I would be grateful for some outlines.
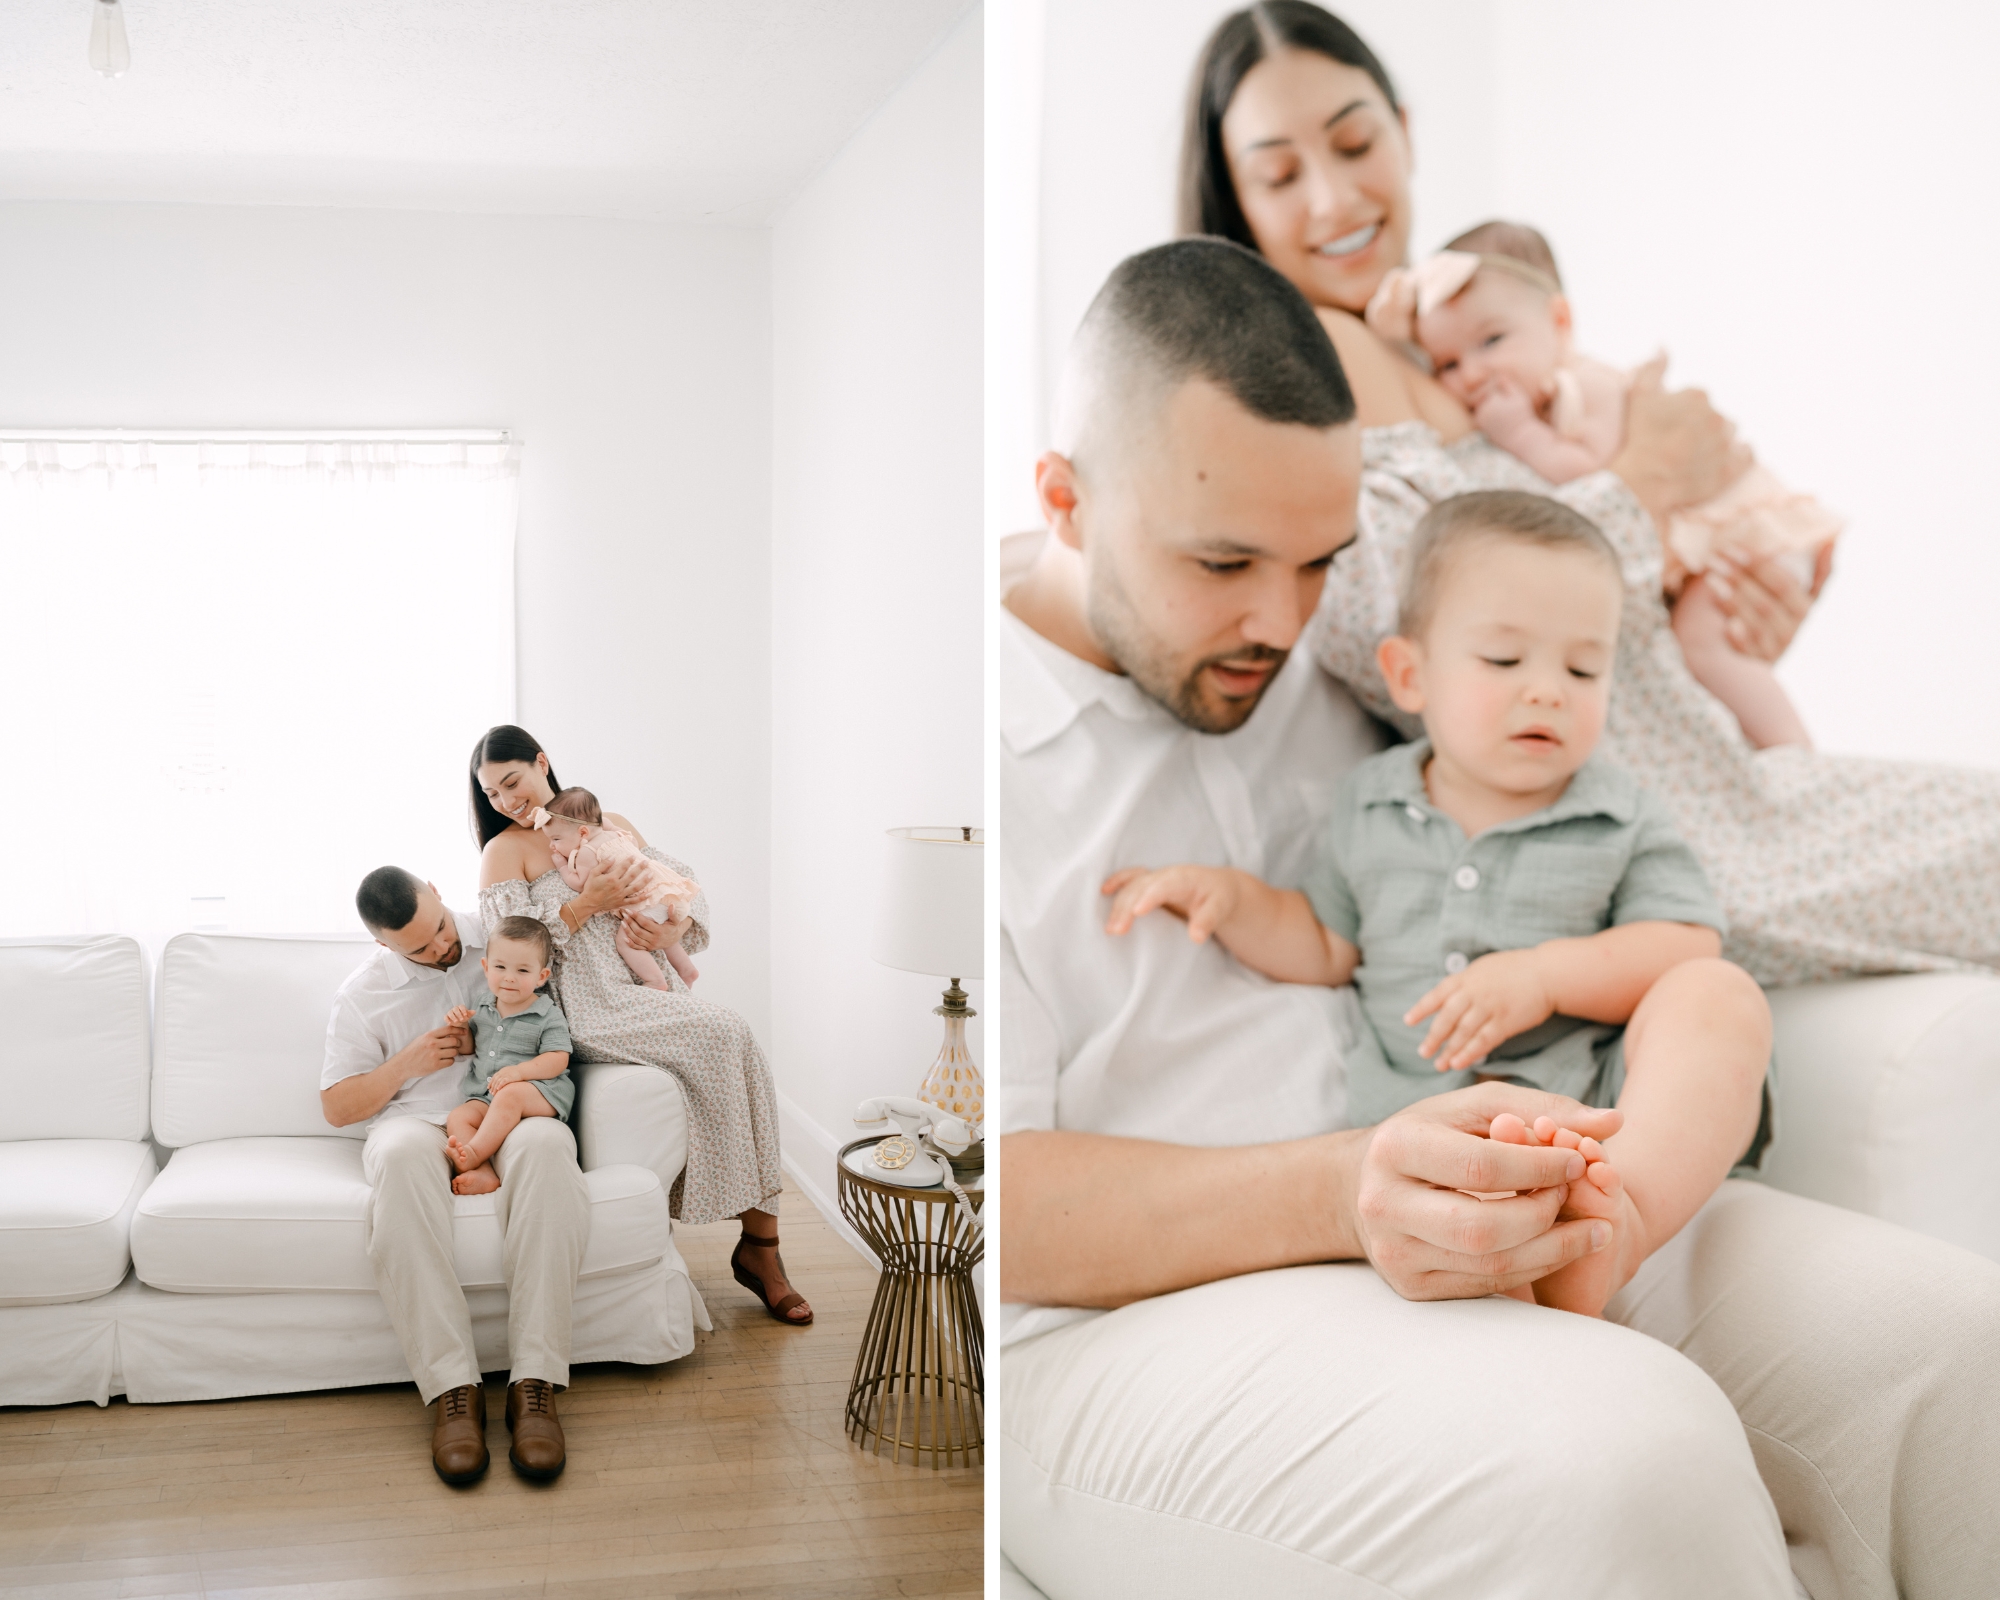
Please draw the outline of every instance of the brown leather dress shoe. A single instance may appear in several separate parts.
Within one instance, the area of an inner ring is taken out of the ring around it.
[[[506,1421],[512,1437],[508,1460],[520,1475],[544,1482],[561,1474],[566,1463],[566,1441],[556,1413],[554,1388],[545,1380],[529,1379],[509,1385],[506,1407]]]
[[[486,1472],[490,1459],[485,1437],[486,1420],[483,1387],[469,1383],[446,1391],[437,1398],[433,1446],[433,1468],[447,1484],[463,1485],[475,1482]]]

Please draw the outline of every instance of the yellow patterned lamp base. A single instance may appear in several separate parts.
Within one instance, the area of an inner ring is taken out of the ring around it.
[[[965,1042],[965,1020],[974,1014],[965,1004],[965,995],[955,982],[936,1011],[946,1019],[943,1045],[919,1089],[918,1098],[964,1121],[976,1140],[983,1135],[983,1077]]]

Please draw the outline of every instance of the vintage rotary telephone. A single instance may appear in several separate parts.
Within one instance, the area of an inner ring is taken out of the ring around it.
[[[916,1189],[941,1185],[956,1197],[968,1219],[978,1228],[980,1218],[952,1173],[949,1157],[962,1154],[974,1142],[965,1122],[927,1103],[909,1097],[887,1096],[862,1101],[853,1117],[857,1127],[869,1132],[893,1124],[897,1131],[866,1152],[854,1151],[852,1171],[877,1182]]]

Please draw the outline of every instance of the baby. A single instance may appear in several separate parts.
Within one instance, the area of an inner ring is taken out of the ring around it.
[[[549,997],[537,992],[549,977],[553,943],[547,929],[536,919],[516,916],[503,919],[490,935],[482,965],[489,991],[474,1008],[456,1007],[445,1018],[448,1025],[470,1024],[474,1045],[473,1058],[460,1087],[467,1098],[446,1117],[447,1157],[456,1174],[451,1187],[458,1194],[487,1194],[500,1187],[491,1157],[524,1117],[551,1116],[567,1121],[574,1103],[574,1083],[567,1070],[572,1044],[564,1016]]]
[[[1440,502],[1418,526],[1396,635],[1381,644],[1378,659],[1397,706],[1422,716],[1427,737],[1370,758],[1342,786],[1304,890],[1279,890],[1238,869],[1195,865],[1120,871],[1105,884],[1113,935],[1158,908],[1183,916],[1196,942],[1214,936],[1243,964],[1277,981],[1354,986],[1369,1028],[1348,1056],[1349,1122],[1367,1126],[1422,1097],[1493,1077],[1623,1111],[1622,1131],[1602,1145],[1541,1117],[1532,1130],[1511,1114],[1493,1120],[1492,1138],[1578,1148],[1588,1167],[1569,1187],[1562,1214],[1610,1220],[1612,1242],[1531,1286],[1540,1303],[1594,1316],[1645,1256],[1675,1235],[1746,1152],[1761,1153],[1760,1109],[1770,1034],[1711,1011],[1669,1013],[1628,1035],[1623,1026],[1669,968],[1719,953],[1722,921],[1699,865],[1658,802],[1624,772],[1592,756],[1604,723],[1623,594],[1618,562],[1602,535],[1582,516],[1543,496],[1492,490]],[[1716,1030],[1691,1049],[1688,1025]]]
[[[1491,222],[1470,231],[1416,268],[1391,273],[1368,308],[1368,321],[1382,335],[1421,346],[1441,383],[1469,407],[1486,438],[1558,484],[1608,467],[1622,446],[1630,375],[1575,351],[1571,315],[1549,245],[1537,230],[1515,223]],[[1691,673],[1735,714],[1746,736],[1760,748],[1781,744],[1810,745],[1810,738],[1769,664],[1735,652],[1726,635],[1727,619],[1701,575],[1727,564],[1785,555],[1798,563],[1802,580],[1811,581],[1816,553],[1840,532],[1841,521],[1811,497],[1790,492],[1765,468],[1754,466],[1716,499],[1677,514],[1666,531],[1666,593],[1679,596],[1672,620]]]
[[[591,791],[572,786],[554,795],[546,809],[537,808],[532,825],[546,831],[557,869],[569,888],[580,891],[596,867],[625,859],[636,860],[644,871],[650,903],[643,914],[660,923],[684,919],[700,886],[641,853],[631,833],[604,825],[600,805]],[[617,951],[640,985],[670,991],[671,987],[650,954],[630,943],[621,922],[616,938]],[[685,983],[692,986],[700,973],[678,940],[666,946],[662,952]]]

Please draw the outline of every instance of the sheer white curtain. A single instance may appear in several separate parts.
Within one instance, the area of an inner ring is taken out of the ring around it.
[[[0,671],[9,689],[0,737],[12,825],[0,845],[0,935],[128,932],[154,947],[180,929],[320,931],[355,928],[353,889],[366,870],[393,861],[434,880],[452,904],[472,902],[477,861],[466,823],[466,756],[480,731],[515,715],[513,562],[518,446],[491,434],[0,435]]]

